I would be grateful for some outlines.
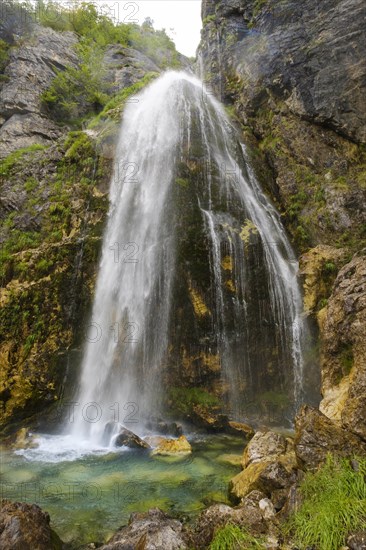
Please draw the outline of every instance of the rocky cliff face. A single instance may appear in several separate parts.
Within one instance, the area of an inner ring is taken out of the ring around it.
[[[76,374],[92,297],[102,233],[108,208],[108,188],[111,175],[114,143],[124,101],[160,72],[159,63],[136,49],[115,44],[105,47],[103,62],[105,85],[109,97],[114,103],[108,105],[91,129],[70,132],[68,125],[58,123],[46,107],[42,98],[57,74],[81,66],[78,48],[79,38],[73,32],[59,32],[32,23],[13,34],[1,34],[4,30],[0,24],[0,36],[6,39],[6,54],[0,81],[0,144],[2,161],[0,167],[0,309],[1,327],[0,362],[1,366],[0,405],[4,424],[29,416],[57,402],[63,395],[66,385],[70,387]]]
[[[366,70],[365,57],[366,53],[364,20],[366,9],[363,0],[326,0],[320,4],[312,0],[301,3],[291,0],[276,1],[272,0],[233,0],[225,1],[203,0],[202,13],[204,24],[202,51],[204,69],[216,75],[214,84],[223,97],[230,95],[228,84],[238,82],[240,86],[239,96],[245,110],[255,112],[272,94],[282,99],[294,114],[321,123],[358,142],[366,142],[364,89],[366,85]]]
[[[365,352],[364,289],[366,280],[364,266],[365,227],[366,160],[365,151],[366,105],[364,99],[366,88],[365,26],[366,6],[361,0],[329,0],[320,3],[310,0],[301,3],[290,0],[204,0],[202,6],[203,29],[199,55],[199,67],[206,82],[226,103],[231,104],[246,139],[252,146],[252,160],[268,191],[275,199],[300,254],[305,296],[305,310],[319,321],[323,400],[321,408],[327,415],[360,436],[365,438],[364,415],[365,386],[364,374]]]
[[[41,100],[42,94],[50,85],[58,70],[64,70],[69,65],[76,67],[78,59],[74,49],[77,39],[76,35],[68,32],[58,33],[50,28],[38,27],[31,37],[18,47],[13,47],[10,51],[10,56],[8,64],[4,72],[5,79],[0,92],[0,158],[4,158],[15,150],[37,144],[49,145],[59,137],[62,132],[59,127],[44,114]]]

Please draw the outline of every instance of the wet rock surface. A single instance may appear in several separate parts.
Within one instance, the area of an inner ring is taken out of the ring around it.
[[[134,548],[144,550],[183,550],[187,548],[182,530],[182,523],[176,520],[170,518],[158,508],[154,508],[143,514],[135,513],[131,515],[129,525],[120,530],[109,540],[107,544],[102,546],[100,550],[129,550]]]
[[[2,500],[0,510],[0,548],[3,550],[61,550],[62,546],[62,542],[54,532],[50,529],[50,518],[48,514],[40,509],[36,504],[32,504],[13,502],[6,500]]]
[[[279,4],[274,0],[269,0],[260,4],[251,0],[219,1],[203,0],[202,13],[205,23],[200,50],[206,71],[215,76],[213,80],[216,90],[226,97],[231,92],[225,86],[224,75],[232,75],[240,81],[242,97],[246,110],[254,110],[265,100],[268,89],[284,99],[294,113],[328,125],[352,138],[366,142],[366,111],[363,94],[366,84],[366,65],[364,61],[366,53],[366,31],[362,22],[366,15],[366,8],[362,0],[326,0],[320,4],[309,0],[300,4],[294,0],[287,0]]]
[[[123,427],[113,441],[113,443],[116,447],[120,447],[124,446],[133,449],[149,449],[150,447],[147,442],[146,442],[129,430]]]

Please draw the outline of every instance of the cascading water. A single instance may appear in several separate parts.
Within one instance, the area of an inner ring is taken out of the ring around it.
[[[96,288],[90,331],[84,355],[77,401],[84,414],[76,414],[72,432],[79,437],[101,442],[106,421],[117,419],[124,424],[124,417],[141,419],[160,412],[170,385],[199,386],[221,396],[227,410],[234,419],[246,418],[248,398],[263,392],[274,390],[287,394],[292,405],[299,404],[303,391],[303,344],[306,332],[302,315],[302,301],[297,278],[298,267],[278,214],[260,188],[246,160],[246,153],[220,104],[204,90],[200,80],[181,72],[168,72],[148,87],[124,112],[110,193],[110,208]],[[197,360],[198,367],[187,367],[188,356]]]

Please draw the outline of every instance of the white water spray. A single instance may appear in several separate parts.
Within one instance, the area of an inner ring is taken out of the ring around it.
[[[249,385],[259,375],[251,364],[249,349],[253,331],[253,310],[257,311],[258,323],[265,322],[264,308],[271,311],[278,356],[289,358],[295,404],[301,399],[303,374],[302,345],[304,329],[302,317],[302,300],[297,278],[297,263],[277,213],[260,188],[247,162],[245,149],[238,154],[237,139],[223,108],[213,97],[205,93],[202,83],[196,78],[181,72],[167,72],[138,96],[138,103],[128,105],[124,111],[110,192],[110,209],[103,244],[89,334],[82,365],[76,412],[72,432],[78,438],[101,442],[106,421],[116,420],[134,430],[132,422],[157,411],[164,392],[161,377],[162,367],[166,365],[170,337],[169,326],[175,322],[172,314],[177,256],[177,239],[174,223],[176,208],[173,190],[176,185],[177,166],[190,151],[194,137],[193,126],[197,129],[206,163],[213,164],[216,175],[206,174],[205,180],[207,200],[196,197],[211,248],[211,282],[214,298],[213,326],[224,380],[229,386],[228,395],[232,415],[240,416],[241,388]],[[251,304],[249,284],[251,268],[247,258],[247,247],[253,245],[253,235],[260,250],[256,261],[265,263],[267,296],[257,302],[257,310]],[[222,262],[228,253],[233,260],[232,285],[236,292],[227,305],[223,290]],[[234,336],[228,332],[226,318],[229,308],[234,318]],[[230,212],[233,208],[242,215],[239,227]],[[215,190],[215,178],[221,182],[218,195]],[[237,351],[232,339],[238,342]]]

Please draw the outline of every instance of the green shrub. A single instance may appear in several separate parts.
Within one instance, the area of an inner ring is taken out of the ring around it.
[[[0,72],[1,74],[4,70],[7,64],[9,57],[9,48],[10,48],[9,44],[4,41],[0,39]]]
[[[344,545],[347,534],[351,531],[366,528],[366,486],[365,482],[366,468],[366,459],[357,459],[358,467],[357,472],[353,469],[349,460],[336,458],[329,455],[325,464],[315,473],[307,473],[301,485],[300,490],[304,500],[299,510],[289,521],[286,527],[287,532],[292,532],[296,543],[301,549],[310,546],[314,546],[320,550],[337,550]]]
[[[130,25],[122,24],[114,24],[111,18],[98,12],[96,8],[95,3],[89,2],[74,3],[73,5],[66,6],[60,2],[51,0],[37,0],[37,4],[35,8],[36,17],[43,26],[50,27],[57,31],[72,31],[83,37],[91,39],[97,44],[103,46],[113,43],[120,43],[127,46]]]
[[[128,43],[134,48],[144,53],[154,61],[161,68],[181,68],[178,53],[173,42],[166,33],[165,29],[159,30],[155,30],[150,22],[145,22],[141,27],[137,25],[131,25],[129,32],[129,36]]]
[[[326,262],[323,268],[323,271],[327,274],[331,274],[337,272],[337,266],[332,262]]]
[[[188,414],[191,410],[193,405],[199,405],[208,408],[217,407],[220,403],[219,399],[215,396],[200,388],[176,388],[178,387],[170,389],[170,398],[174,403],[176,410],[184,414]]]
[[[43,94],[42,100],[52,117],[59,122],[69,122],[74,121],[78,122],[79,118],[91,113],[94,114],[100,112],[108,99],[106,92],[106,85],[104,81],[104,72],[102,69],[104,52],[103,48],[92,41],[88,39],[83,39],[76,47],[80,62],[79,68],[69,67],[63,71],[58,71],[50,86]]]
[[[244,549],[249,550],[260,550],[265,548],[262,543],[262,539],[259,539],[253,536],[242,528],[229,524],[217,530],[213,539],[209,547],[209,550],[240,550]]]

